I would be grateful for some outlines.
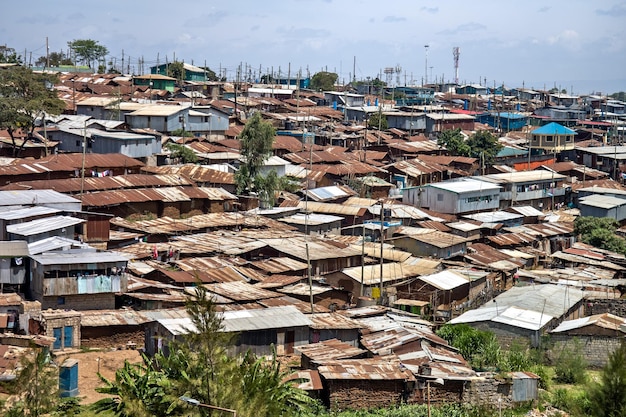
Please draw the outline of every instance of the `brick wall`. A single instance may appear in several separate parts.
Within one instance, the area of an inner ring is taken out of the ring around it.
[[[102,293],[98,294],[88,294],[68,295],[60,297],[52,296],[43,297],[42,306],[42,310],[51,309],[69,309],[81,311],[86,310],[113,309],[115,308],[115,294],[111,293]],[[64,304],[60,304],[61,300]]]
[[[462,402],[477,405],[485,405],[496,406],[501,405],[503,409],[508,408],[512,406],[511,389],[512,385],[504,381],[493,378],[487,378],[483,379],[478,379],[470,381],[466,384],[466,388],[463,392]]]

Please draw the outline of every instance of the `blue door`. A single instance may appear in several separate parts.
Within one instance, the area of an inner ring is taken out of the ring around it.
[[[72,347],[73,345],[73,326],[65,326],[64,329],[64,334],[63,347]]]
[[[61,349],[62,345],[62,328],[58,327],[60,328],[54,328],[53,331],[53,336],[55,340],[53,344],[53,349]]]

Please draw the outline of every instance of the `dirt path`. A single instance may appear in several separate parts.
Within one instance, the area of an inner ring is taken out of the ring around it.
[[[83,352],[57,356],[57,363],[62,364],[65,359],[70,358],[78,360],[78,378],[79,396],[82,400],[82,404],[90,404],[106,396],[95,391],[95,387],[103,385],[97,375],[98,369],[98,365],[101,374],[108,379],[114,379],[116,370],[122,367],[126,360],[132,363],[136,363],[141,362],[141,357],[138,351],[134,350],[115,350],[111,351],[97,351]]]

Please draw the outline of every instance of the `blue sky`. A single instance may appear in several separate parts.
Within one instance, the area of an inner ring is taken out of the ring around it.
[[[285,76],[290,63],[292,75],[298,71],[314,73],[323,69],[339,73],[340,79],[348,81],[352,75],[356,56],[356,79],[375,78],[384,67],[402,67],[401,84],[413,80],[419,84],[427,73],[429,79],[454,80],[453,47],[460,47],[459,82],[477,82],[486,78],[488,84],[539,88],[556,86],[576,93],[626,91],[626,1],[556,0],[552,1],[450,0],[443,1],[399,0],[378,1],[368,0],[239,0],[223,1],[205,0],[96,2],[63,0],[3,1],[0,29],[0,42],[34,58],[45,54],[45,37],[49,37],[50,51],[66,49],[67,41],[75,39],[94,39],[109,48],[110,56],[120,63],[123,49],[126,61],[131,56],[131,70],[138,71],[137,59],[143,56],[146,66],[175,58],[199,65],[206,64],[214,70],[224,69],[229,80],[234,77],[239,64],[247,65],[254,71],[280,70]],[[427,66],[425,45],[429,45]]]

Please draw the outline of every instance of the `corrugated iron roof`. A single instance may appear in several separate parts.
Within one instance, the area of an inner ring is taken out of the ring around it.
[[[273,257],[273,258],[261,260],[250,262],[250,264],[259,269],[267,273],[274,274],[278,274],[288,272],[296,272],[305,270],[307,268],[307,264],[303,262],[298,261],[288,257]]]
[[[314,297],[315,296],[323,294],[333,290],[333,288],[331,287],[314,284],[310,286],[308,283],[296,283],[294,284],[277,289],[281,293],[298,296],[308,296],[312,293]]]
[[[305,302],[287,295],[282,295],[284,296],[271,298],[269,299],[259,300],[258,303],[261,306],[268,307],[291,306],[295,307],[304,314],[311,314],[311,306],[309,302]],[[328,309],[318,304],[313,304],[313,313],[327,313],[330,311]]]
[[[504,233],[493,236],[485,236],[489,241],[499,246],[513,246],[526,245],[531,244],[537,240],[535,236],[529,234],[523,233]]]
[[[404,367],[402,367],[397,359],[391,359],[374,358],[370,359],[364,359],[344,360],[332,362],[328,362],[324,365],[318,367],[318,371],[323,378],[329,380],[375,380],[379,381],[392,380],[411,381],[415,380],[413,374]]]
[[[434,263],[425,261],[414,265],[397,262],[383,264],[382,278],[384,283],[400,280],[427,274],[434,272],[440,263],[435,261]],[[380,265],[367,265],[357,267],[345,268],[341,271],[347,276],[360,283],[362,279],[364,285],[379,285],[381,277]]]
[[[322,390],[323,387],[318,371],[314,370],[299,370],[292,373],[288,376],[283,379],[283,382],[298,381],[296,388],[307,391],[315,391]]]
[[[6,226],[6,231],[9,233],[21,236],[30,236],[74,226],[85,222],[85,220],[67,216],[52,216]]]
[[[229,172],[219,171],[211,168],[193,164],[187,164],[185,165],[170,165],[155,167],[145,167],[141,170],[145,172],[178,175],[188,178],[198,183],[221,184],[235,184],[234,178],[234,174]]]
[[[210,293],[212,293],[223,296],[235,301],[255,301],[277,297],[280,297],[280,294],[275,292],[264,289],[242,281],[235,281],[233,282],[227,282],[208,284],[204,285]]]
[[[330,339],[314,343],[295,347],[295,349],[303,355],[307,356],[312,361],[318,363],[324,363],[330,361],[342,359],[349,359],[358,357],[367,353],[366,351],[339,340],[335,339]]]
[[[469,279],[463,275],[459,273],[452,270],[445,270],[434,274],[420,276],[419,279],[433,286],[438,289],[443,290],[451,290],[453,289],[469,283]]]
[[[331,329],[335,330],[344,329],[359,329],[363,327],[360,323],[336,312],[332,312],[328,313],[317,313],[309,315],[309,319],[312,321],[311,328],[316,329]]]
[[[593,325],[601,328],[623,332],[626,332],[626,327],[622,331],[622,326],[626,324],[626,318],[621,317],[608,313],[604,313],[572,320],[567,320],[560,323],[558,327],[551,331],[551,333],[560,333],[578,329]]]

